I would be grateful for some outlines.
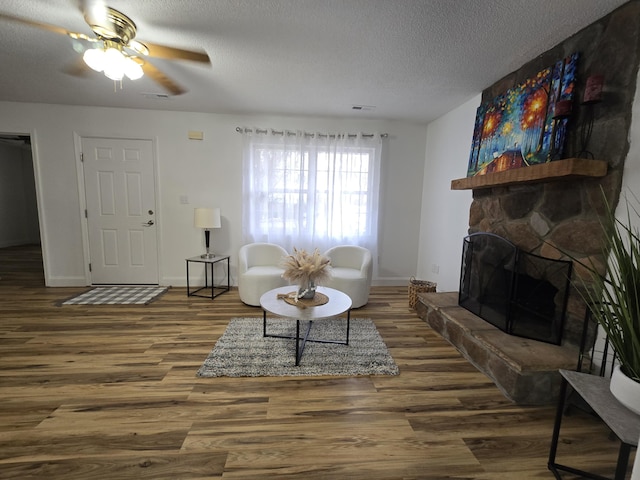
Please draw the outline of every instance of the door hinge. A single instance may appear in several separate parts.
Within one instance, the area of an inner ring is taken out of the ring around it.
[[[88,210],[86,209],[84,210],[85,218],[88,218]]]
[[[92,272],[92,265],[93,264],[89,263],[89,272]]]
[[[81,162],[84,162],[84,156],[83,152],[80,152],[80,158]]]

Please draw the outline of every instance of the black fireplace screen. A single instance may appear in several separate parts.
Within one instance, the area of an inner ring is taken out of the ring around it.
[[[489,233],[475,233],[464,238],[463,247],[459,295],[459,305],[463,307],[509,334],[559,345],[561,343],[567,302],[572,265],[571,261],[555,260],[524,252],[507,240],[497,235]]]

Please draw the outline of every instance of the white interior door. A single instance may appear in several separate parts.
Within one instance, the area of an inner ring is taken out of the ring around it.
[[[83,169],[84,174],[92,284],[158,284],[155,187],[152,141],[148,140],[97,138],[82,138]]]

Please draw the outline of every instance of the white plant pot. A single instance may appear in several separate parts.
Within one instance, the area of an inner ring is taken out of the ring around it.
[[[621,370],[619,365],[616,365],[611,377],[610,390],[614,397],[622,404],[630,410],[640,415],[640,383],[633,380],[624,374]]]

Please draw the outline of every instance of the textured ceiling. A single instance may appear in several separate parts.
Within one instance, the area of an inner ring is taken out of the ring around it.
[[[146,0],[111,0],[106,3],[131,17],[138,26],[137,40],[189,49],[204,49],[211,58],[211,65],[156,59],[148,60],[188,91],[183,95],[158,98],[154,94],[167,92],[147,77],[136,81],[125,80],[114,92],[114,83],[95,71],[81,79],[64,72],[75,61],[85,45],[66,36],[0,18],[0,100],[217,113],[346,116],[427,122],[460,105],[502,77],[623,4],[624,0]],[[75,0],[1,0],[0,13],[55,25],[73,31],[92,34],[81,14],[86,2]],[[359,111],[352,110],[353,105],[372,106]]]

